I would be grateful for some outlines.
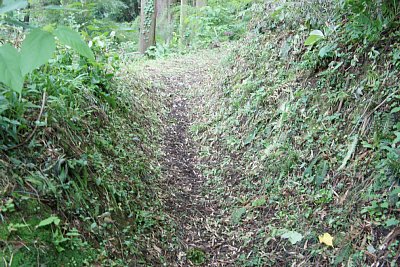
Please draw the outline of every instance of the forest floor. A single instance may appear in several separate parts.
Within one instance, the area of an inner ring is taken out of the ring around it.
[[[147,61],[143,67],[142,72],[146,73],[156,86],[163,89],[168,110],[165,122],[163,153],[162,181],[160,197],[164,204],[167,213],[177,225],[177,236],[178,246],[165,253],[165,257],[171,266],[203,265],[210,266],[232,266],[240,250],[235,244],[234,238],[225,224],[226,217],[221,198],[214,194],[207,180],[198,167],[200,165],[199,144],[196,143],[191,130],[195,122],[202,118],[196,107],[204,104],[202,96],[213,84],[214,78],[212,73],[217,73],[220,62],[223,57],[220,50],[212,50],[163,60]]]

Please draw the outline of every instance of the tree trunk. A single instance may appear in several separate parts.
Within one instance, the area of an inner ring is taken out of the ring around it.
[[[202,7],[207,6],[208,2],[207,4],[207,0],[196,0],[196,7]]]
[[[140,4],[139,0],[138,1],[134,1],[133,4],[133,9],[136,16],[140,16]]]
[[[187,0],[181,0],[180,20],[180,45],[182,50],[185,46],[185,35],[186,29],[185,20],[187,16]]]
[[[173,14],[172,9],[175,3],[175,1],[173,0],[167,0],[167,8],[166,13],[167,11],[166,17],[168,32],[166,40],[167,45],[168,44],[170,44],[173,36],[174,27]]]
[[[167,20],[168,24],[171,24],[173,22],[172,11],[173,0],[167,0]]]
[[[25,15],[24,18],[24,23],[29,24],[30,22],[30,11],[31,5],[29,2],[28,5],[26,9],[27,10]]]
[[[155,0],[141,0],[141,24],[140,29],[139,52],[143,55],[147,50],[148,48],[155,45],[155,39],[156,13],[156,9]]]
[[[177,5],[177,0],[167,0],[168,2],[168,22],[171,24],[173,24],[173,13],[172,11],[174,6]]]
[[[169,3],[171,1],[167,0],[157,0],[156,3],[157,14],[157,18],[164,16],[168,11]]]

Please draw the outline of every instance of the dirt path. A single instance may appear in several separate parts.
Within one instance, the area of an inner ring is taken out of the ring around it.
[[[178,225],[177,236],[180,246],[172,251],[166,253],[170,266],[190,266],[194,265],[207,266],[232,266],[234,257],[238,249],[228,242],[229,238],[222,223],[221,209],[218,198],[212,194],[212,190],[208,187],[206,178],[201,174],[198,168],[199,160],[199,150],[191,135],[190,130],[193,120],[193,116],[202,116],[193,112],[195,105],[201,105],[202,100],[194,96],[200,90],[206,90],[212,82],[212,73],[211,69],[217,67],[221,58],[219,51],[207,51],[202,53],[159,61],[149,62],[145,67],[145,72],[150,75],[153,82],[163,87],[168,98],[168,113],[164,135],[164,149],[165,157],[163,169],[163,187],[162,199],[166,207],[166,211]]]

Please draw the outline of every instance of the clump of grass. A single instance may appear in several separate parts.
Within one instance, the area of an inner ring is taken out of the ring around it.
[[[187,251],[187,259],[192,263],[197,266],[204,265],[207,259],[206,253],[202,250],[198,248],[193,248]]]

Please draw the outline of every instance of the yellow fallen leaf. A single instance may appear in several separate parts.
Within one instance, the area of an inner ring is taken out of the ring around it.
[[[325,245],[333,247],[333,237],[328,233],[324,233],[324,234],[319,236],[319,239],[320,243],[324,243]]]

